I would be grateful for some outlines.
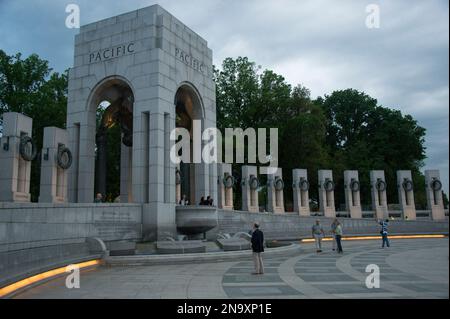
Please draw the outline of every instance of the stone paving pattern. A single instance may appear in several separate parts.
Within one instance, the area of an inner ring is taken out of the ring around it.
[[[126,267],[102,267],[81,272],[81,289],[66,289],[65,278],[58,278],[19,294],[16,298],[152,298],[210,299],[221,298],[257,299],[354,298],[449,298],[449,253],[448,238],[435,239],[391,240],[391,248],[381,249],[378,241],[344,241],[344,254],[340,255],[331,250],[331,242],[324,243],[324,252],[317,254],[312,244],[302,244],[303,248],[301,253],[297,255],[265,259],[265,274],[259,276],[251,275],[253,264],[251,260],[246,261],[200,264]],[[377,289],[368,289],[365,284],[366,268],[370,263],[380,266],[381,287]]]

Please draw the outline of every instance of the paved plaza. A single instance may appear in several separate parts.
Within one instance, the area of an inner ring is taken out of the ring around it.
[[[102,267],[81,272],[81,288],[69,290],[65,286],[65,278],[58,278],[19,294],[14,298],[179,298],[183,299],[234,298],[295,298],[299,299],[308,298],[449,298],[449,279],[448,238],[436,239],[392,240],[392,247],[388,249],[380,249],[378,241],[364,241],[344,242],[345,253],[341,255],[334,253],[329,242],[325,244],[325,251],[318,255],[311,244],[302,244],[302,252],[294,256],[271,258],[265,260],[266,273],[261,276],[251,275],[253,265],[251,261],[180,265],[121,267]],[[368,264],[377,264],[380,269],[380,288],[368,289],[365,284],[367,274],[365,270]]]

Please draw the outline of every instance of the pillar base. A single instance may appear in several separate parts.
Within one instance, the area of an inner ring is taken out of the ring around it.
[[[15,192],[11,192],[11,191],[4,194],[7,196],[2,196],[0,200],[2,202],[22,202],[24,203],[31,202],[31,194],[27,193]]]

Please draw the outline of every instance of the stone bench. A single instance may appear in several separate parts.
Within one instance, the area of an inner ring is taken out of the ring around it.
[[[108,242],[106,246],[109,251],[109,255],[112,256],[134,255],[136,251],[136,244],[135,242],[123,241],[118,241],[116,242]]]
[[[220,247],[225,251],[231,251],[248,250],[252,247],[249,241],[245,239],[241,238],[228,238],[226,239],[218,239],[217,242]]]
[[[206,252],[206,245],[202,241],[198,240],[192,240],[188,241],[158,241],[156,244],[157,253],[162,254],[178,254],[195,253],[199,253]]]

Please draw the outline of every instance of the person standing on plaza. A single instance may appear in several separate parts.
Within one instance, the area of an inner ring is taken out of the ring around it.
[[[320,220],[316,220],[316,222],[312,227],[312,235],[315,240],[316,248],[317,253],[322,252],[322,239],[324,236],[324,232],[323,228],[320,223]]]
[[[390,243],[388,237],[388,227],[389,219],[384,220],[386,221],[376,221],[381,225],[381,229],[380,233],[382,236],[382,247],[380,248],[384,248],[385,246],[390,247]]]
[[[337,218],[336,217],[331,225],[331,233],[333,238],[332,243],[332,250],[335,251],[336,249],[336,232],[335,234],[336,227],[339,222]]]
[[[342,244],[341,242],[343,233],[342,226],[342,224],[337,220],[336,219],[335,235],[335,239],[337,246],[337,252],[339,253],[343,253]]]
[[[187,196],[185,195],[183,195],[181,200],[179,201],[179,205],[184,206],[185,206],[189,205],[189,201],[187,200]]]
[[[102,203],[103,201],[103,195],[101,193],[97,193],[95,200],[94,198],[94,203]]]
[[[251,241],[252,248],[253,252],[253,256],[255,267],[255,272],[251,274],[257,275],[260,274],[264,274],[264,269],[262,257],[262,252],[264,252],[264,236],[263,232],[259,229],[259,224],[255,222],[253,229],[253,231]]]

